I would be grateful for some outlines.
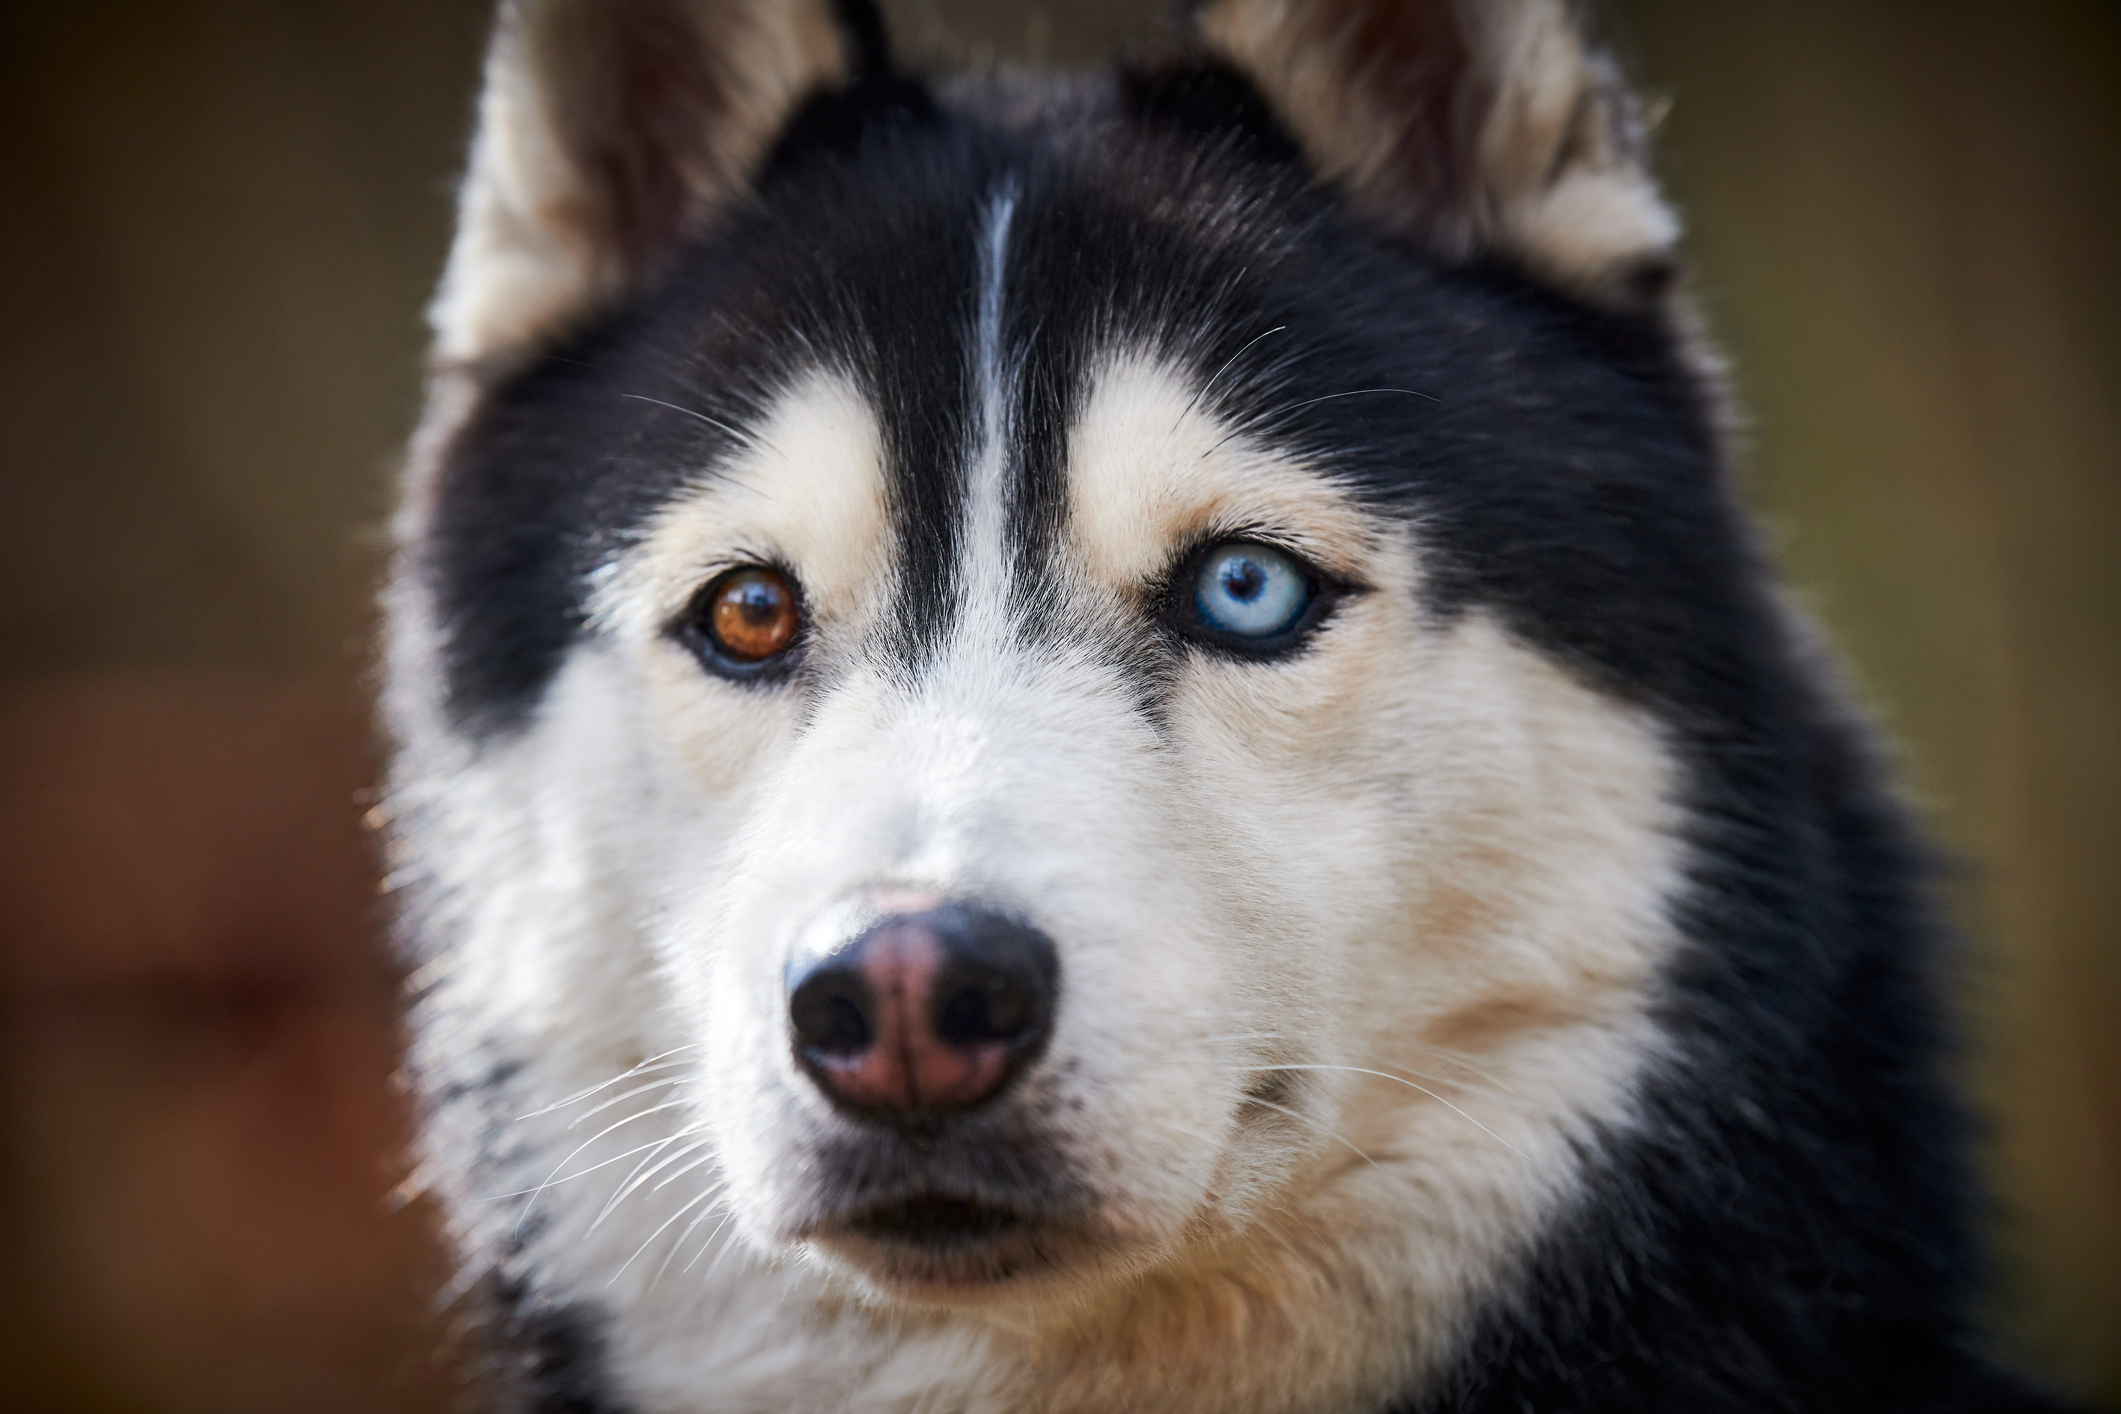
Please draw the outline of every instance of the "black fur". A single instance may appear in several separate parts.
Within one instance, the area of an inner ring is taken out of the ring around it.
[[[707,233],[659,284],[514,378],[463,433],[448,462],[423,563],[447,626],[448,701],[468,732],[504,733],[522,720],[583,625],[583,580],[644,518],[742,434],[786,379],[821,360],[861,379],[883,416],[907,583],[889,651],[916,673],[956,612],[951,574],[978,398],[967,344],[977,309],[981,226],[998,192],[1015,194],[1004,327],[1018,447],[1010,517],[1023,563],[1038,565],[1062,525],[1062,435],[1084,390],[1083,357],[1116,341],[1148,347],[1216,379],[1205,398],[1223,418],[1325,464],[1378,504],[1421,516],[1430,614],[1484,606],[1598,686],[1655,712],[1685,763],[1697,849],[1684,921],[1690,944],[1666,979],[1659,1007],[1677,1053],[1649,1084],[1646,1128],[1586,1149],[1591,1181],[1574,1214],[1533,1254],[1442,1382],[1403,1411],[1996,1411],[2050,1408],[1982,1363],[1968,1318],[1981,1281],[1967,1122],[1950,1097],[1946,933],[1926,909],[1928,865],[1856,727],[1841,717],[1769,595],[1760,552],[1725,483],[1711,405],[1676,330],[1660,316],[1598,313],[1501,264],[1455,265],[1367,225],[1308,177],[1256,93],[1214,64],[1166,63],[1064,99],[1052,127],[1013,127],[994,95],[946,101],[877,70],[804,108],[763,170],[758,200]],[[541,1409],[593,1409],[593,1350],[558,1317],[526,1316]],[[1033,583],[1020,607],[1032,632],[1058,633]],[[1115,646],[1151,677],[1158,646]]]
[[[489,1327],[483,1334],[485,1347],[492,1352],[492,1368],[486,1372],[485,1389],[492,1414],[627,1414],[627,1406],[611,1397],[599,1317],[589,1310],[541,1304],[521,1279],[492,1279],[480,1296]]]

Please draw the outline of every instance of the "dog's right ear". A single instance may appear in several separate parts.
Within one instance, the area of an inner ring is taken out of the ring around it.
[[[1502,256],[1568,293],[1601,305],[1639,309],[1665,289],[1674,270],[1678,223],[1648,170],[1642,120],[1612,61],[1589,41],[1577,0],[1188,0],[1199,40],[1255,84],[1321,175],[1372,218],[1455,259]]]
[[[488,58],[456,238],[430,315],[440,363],[460,366],[499,359],[549,337],[623,292],[667,260],[713,211],[737,196],[775,136],[807,94],[848,74],[851,48],[881,42],[870,5],[825,0],[503,0]],[[848,21],[845,42],[833,11]]]

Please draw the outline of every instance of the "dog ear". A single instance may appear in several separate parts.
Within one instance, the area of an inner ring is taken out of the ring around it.
[[[503,0],[487,59],[476,134],[460,199],[458,230],[431,313],[438,359],[446,365],[488,360],[544,339],[636,282],[670,256],[713,210],[738,196],[775,135],[808,92],[847,73],[848,61],[825,0]]]
[[[1590,46],[1567,0],[1207,0],[1194,12],[1198,36],[1260,88],[1322,176],[1340,184],[1372,215],[1460,260],[1500,254],[1566,291],[1608,306],[1641,307],[1669,284],[1679,227],[1644,165],[1643,123],[1611,60]]]

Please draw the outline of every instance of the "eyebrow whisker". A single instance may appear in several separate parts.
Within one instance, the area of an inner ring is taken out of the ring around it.
[[[1252,427],[1273,423],[1291,413],[1321,402],[1350,397],[1380,394],[1397,394],[1411,396],[1438,403],[1444,401],[1434,395],[1416,390],[1392,387],[1353,390],[1311,398],[1281,407],[1253,423]],[[1248,427],[1234,431],[1203,453],[1203,460],[1225,444],[1253,429]]]
[[[619,393],[620,398],[650,403],[688,416],[716,428],[743,443],[748,444],[752,441],[749,435],[731,425],[696,410],[663,400],[634,393]]]
[[[1173,432],[1200,403],[1219,378],[1247,352],[1258,343],[1273,334],[1285,331],[1288,326],[1282,325],[1267,330],[1250,340],[1226,361],[1203,384],[1172,424]]]

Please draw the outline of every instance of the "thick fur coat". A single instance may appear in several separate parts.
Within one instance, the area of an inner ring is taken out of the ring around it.
[[[1730,488],[1714,369],[1677,292],[1677,224],[1651,179],[1631,98],[1558,0],[1214,0],[1170,48],[1087,76],[922,79],[893,66],[873,12],[758,0],[515,0],[501,11],[454,251],[437,302],[432,404],[407,474],[387,647],[394,883],[416,972],[411,1065],[426,1103],[421,1174],[448,1216],[502,1407],[559,1411],[1246,1411],[2027,1411],[2049,1407],[1981,1360],[1968,1126],[1947,1082],[1949,964],[1921,849],[1816,645],[1783,603]]]

